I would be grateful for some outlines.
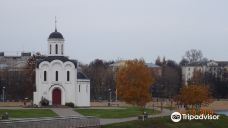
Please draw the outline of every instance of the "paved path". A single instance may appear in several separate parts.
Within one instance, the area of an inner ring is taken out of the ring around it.
[[[50,109],[58,115],[61,116],[84,116],[79,113],[73,110],[73,108],[52,108]]]
[[[138,120],[138,117],[128,117],[130,118],[125,118],[111,119],[100,119],[100,124],[103,125],[111,124],[116,123],[126,122],[129,121]],[[149,115],[149,118],[153,118],[157,117],[168,116],[172,114],[170,113],[174,112],[167,109],[163,109],[163,111],[159,114],[153,115]]]

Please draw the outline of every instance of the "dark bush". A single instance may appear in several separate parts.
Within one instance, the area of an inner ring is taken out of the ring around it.
[[[70,102],[68,103],[67,103],[64,105],[72,108],[76,107],[75,106],[74,103]]]
[[[45,98],[42,97],[41,101],[40,102],[41,106],[49,106],[49,101]]]
[[[9,116],[7,112],[5,112],[2,116],[2,120],[8,120],[9,118]]]

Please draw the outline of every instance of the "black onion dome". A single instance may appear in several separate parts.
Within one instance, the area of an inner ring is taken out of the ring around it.
[[[64,39],[62,34],[56,30],[50,34],[48,39]]]

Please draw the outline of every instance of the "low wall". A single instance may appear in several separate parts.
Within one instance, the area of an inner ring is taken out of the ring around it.
[[[22,102],[0,102],[0,107],[13,107],[24,106],[24,103]]]
[[[203,107],[203,109],[207,109],[218,110],[228,110],[228,100],[220,100],[218,101],[214,101],[207,106]]]
[[[108,103],[110,102],[106,101],[103,101],[99,102],[91,102],[91,107],[101,107],[108,106]],[[124,102],[111,102],[111,106],[117,106],[124,107],[128,107],[133,106]]]
[[[101,107],[108,106],[108,103],[110,102],[104,101],[100,102],[91,102],[91,107]],[[128,104],[125,102],[111,102],[111,106],[127,107],[130,107],[134,105]],[[157,107],[161,106],[161,102],[151,102],[147,103],[146,107],[153,107],[153,106]],[[163,107],[167,107],[171,106],[171,102],[167,101],[163,101],[162,104]],[[172,106],[175,106],[175,102],[172,102]]]
[[[98,128],[100,127],[100,123],[99,119],[98,119],[94,117],[78,117],[73,116],[69,117],[65,117],[47,118],[29,119],[13,120],[7,121],[9,120],[4,121],[0,121],[0,128],[89,128]]]
[[[204,106],[202,106],[202,109],[206,109],[219,110],[228,110],[228,99],[223,99],[219,100],[215,100],[208,105]],[[160,107],[162,105],[164,107],[176,107],[176,102],[172,102],[168,100],[166,100],[162,101],[162,104],[161,101],[157,101],[155,100],[156,101],[147,103],[146,107],[150,108],[155,107]],[[107,101],[103,101],[101,102],[91,102],[91,107],[101,107],[108,106],[108,102]],[[124,102],[111,102],[111,106],[115,107],[116,106],[122,107],[126,107],[133,106]]]

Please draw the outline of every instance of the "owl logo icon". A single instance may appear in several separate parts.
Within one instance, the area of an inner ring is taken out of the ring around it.
[[[173,122],[177,122],[181,121],[181,114],[178,112],[173,112],[171,115],[171,119]]]

